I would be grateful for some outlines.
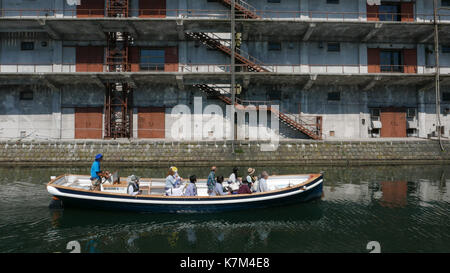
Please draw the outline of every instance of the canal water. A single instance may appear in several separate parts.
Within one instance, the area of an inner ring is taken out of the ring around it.
[[[159,253],[176,252],[232,252],[243,253],[266,252],[370,252],[369,241],[381,252],[450,252],[450,166],[415,166],[325,167],[257,167],[257,173],[266,170],[271,174],[308,173],[325,171],[324,196],[320,199],[307,203],[267,209],[211,214],[174,215],[170,214],[146,214],[74,209],[52,210],[48,208],[51,199],[46,190],[46,184],[51,176],[66,173],[88,173],[91,166],[71,167],[22,167],[6,166],[0,167],[0,252],[70,252],[74,244],[79,246],[79,252],[155,252]],[[165,177],[166,168],[135,167],[125,168],[104,165],[105,169],[120,170],[121,177],[133,174],[143,177]],[[208,168],[196,168],[183,167],[178,169],[183,178],[193,174],[206,179]],[[217,174],[228,176],[232,168],[219,166]],[[246,170],[249,166],[241,166],[240,171]]]

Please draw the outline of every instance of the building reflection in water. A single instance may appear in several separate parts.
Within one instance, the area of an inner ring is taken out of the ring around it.
[[[405,207],[407,203],[407,181],[383,181],[381,183],[382,197],[380,201],[380,205],[387,207]]]

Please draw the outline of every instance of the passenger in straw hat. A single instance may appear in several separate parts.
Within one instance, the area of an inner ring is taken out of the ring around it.
[[[256,177],[254,176],[255,170],[256,169],[250,168],[248,170],[248,174],[246,178],[246,180],[249,184],[250,188],[252,184],[256,181]]]

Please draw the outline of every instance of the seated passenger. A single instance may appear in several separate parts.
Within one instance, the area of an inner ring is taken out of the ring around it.
[[[265,192],[269,191],[267,184],[267,180],[269,176],[267,172],[265,171],[263,171],[261,175],[261,178],[258,183],[257,192]]]
[[[225,195],[229,194],[228,192],[224,192],[223,189],[222,183],[224,180],[223,176],[219,176],[218,178],[217,176],[217,181],[216,181],[214,189],[210,195],[211,196],[221,195]]]
[[[233,173],[231,174],[230,175],[227,182],[224,182],[224,188],[226,188],[230,193],[235,194],[236,194],[239,188],[240,184],[240,180],[238,177],[238,168],[234,167],[236,168],[233,168]]]
[[[130,181],[129,181],[127,190],[128,194],[135,196],[141,193],[140,189],[139,188],[139,178],[134,175],[133,174],[130,178]]]
[[[190,183],[187,184],[186,189],[184,195],[185,196],[197,196],[197,188],[195,183],[197,182],[197,177],[195,175],[191,175],[189,179],[190,179]]]
[[[248,169],[248,174],[246,178],[246,180],[248,183],[249,188],[252,188],[253,184],[255,183],[257,179],[256,178],[254,175],[255,171],[255,169],[251,168]]]
[[[243,180],[241,186],[239,187],[238,194],[250,194],[253,192],[250,189],[248,182],[245,180]]]
[[[166,195],[172,195],[172,190],[175,188],[177,188],[177,182],[175,177],[175,173],[173,169],[171,168],[169,168],[168,174],[166,178],[166,182],[165,187]]]
[[[177,187],[181,185],[183,180],[180,176],[179,176],[177,167],[173,166],[169,168],[172,169],[174,172],[174,177],[176,181],[175,186]]]

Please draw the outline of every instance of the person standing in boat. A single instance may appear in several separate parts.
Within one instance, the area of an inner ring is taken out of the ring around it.
[[[197,189],[196,185],[197,179],[196,175],[192,175],[188,178],[190,179],[190,183],[187,184],[185,191],[184,196],[197,196]]]
[[[102,181],[102,177],[109,177],[109,172],[102,172],[101,169],[101,163],[103,156],[102,154],[97,154],[94,161],[91,166],[91,175],[90,179],[92,184],[91,190],[99,190]]]
[[[211,171],[208,177],[207,181],[208,193],[209,195],[213,195],[216,184],[215,176],[216,168],[217,170],[216,166],[212,166],[211,169]]]

